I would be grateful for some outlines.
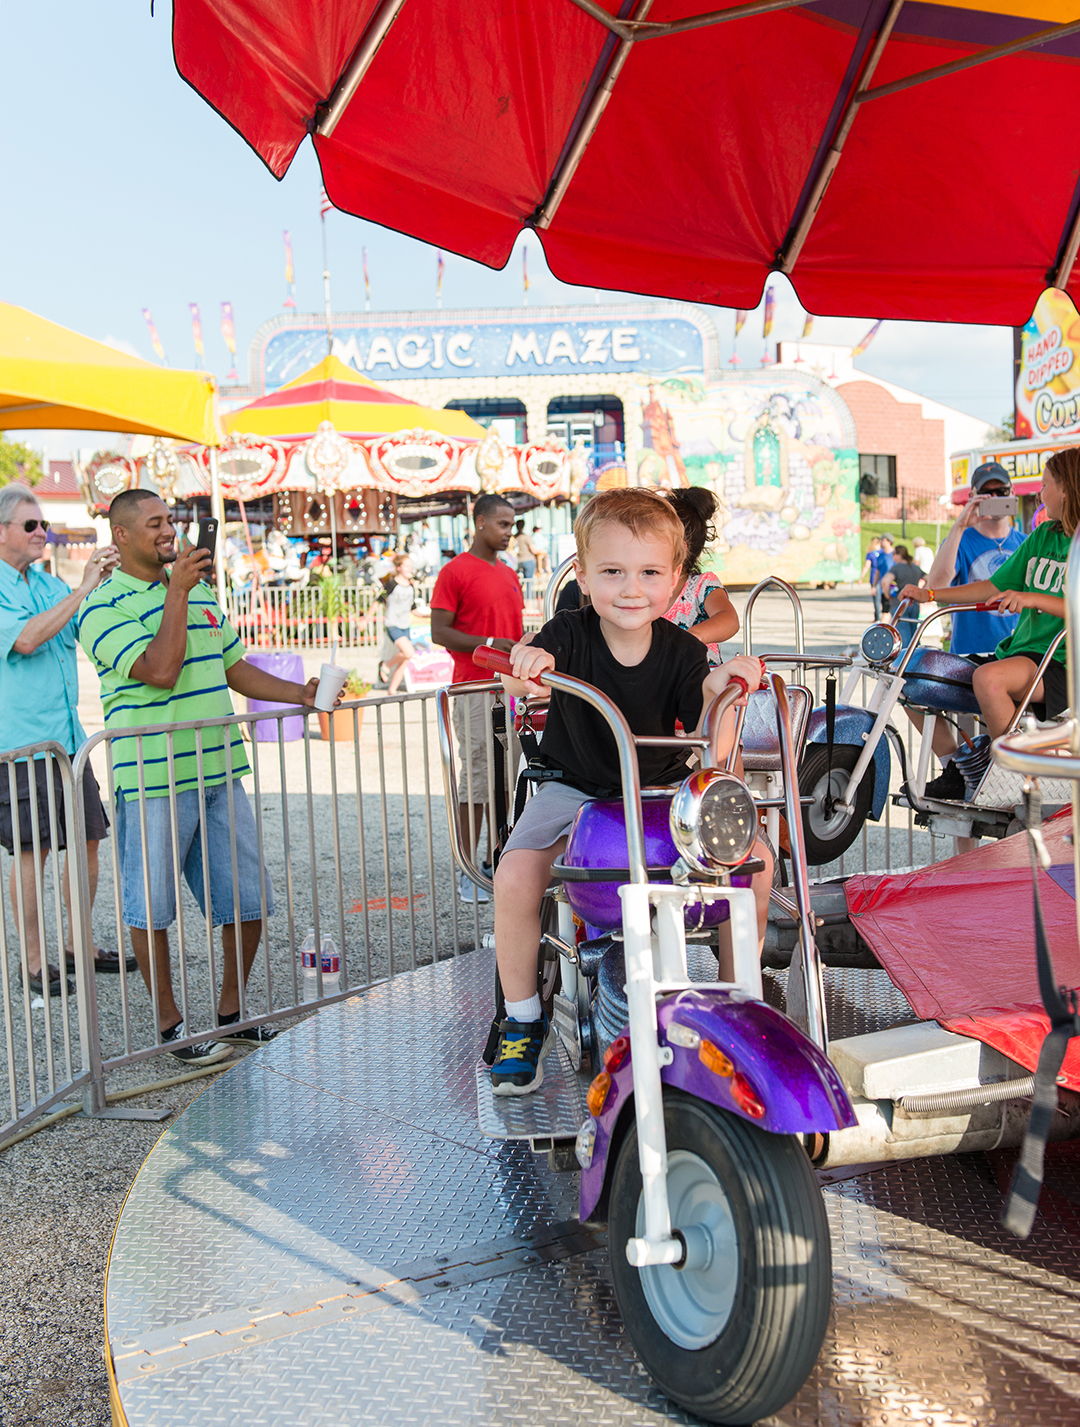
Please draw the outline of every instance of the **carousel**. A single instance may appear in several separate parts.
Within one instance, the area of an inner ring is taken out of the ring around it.
[[[527,497],[537,504],[576,499],[589,475],[586,453],[553,439],[512,446],[459,410],[423,408],[373,382],[332,355],[276,391],[222,416],[220,443],[174,446],[158,439],[144,457],[101,456],[79,470],[83,491],[91,510],[102,513],[119,490],[152,484],[170,504],[237,501],[245,527],[252,503],[269,512],[270,525],[290,538],[328,539],[335,553],[343,540],[394,536],[410,505],[455,496],[467,507],[473,498],[488,492]]]

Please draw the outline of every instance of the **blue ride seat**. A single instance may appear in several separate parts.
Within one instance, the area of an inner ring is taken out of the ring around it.
[[[979,714],[979,706],[971,684],[976,665],[962,657],[931,648],[920,648],[914,652],[904,674],[903,701],[909,705],[930,710],[966,714]]]

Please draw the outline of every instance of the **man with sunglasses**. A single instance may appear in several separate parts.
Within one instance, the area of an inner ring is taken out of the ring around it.
[[[970,497],[942,542],[925,581],[930,590],[990,579],[1025,538],[1021,529],[1008,517],[981,514],[985,500],[1012,494],[1010,473],[997,461],[982,462],[971,476]],[[998,643],[1014,631],[1020,616],[991,613],[962,612],[951,615],[950,652],[981,663],[992,658]],[[965,796],[965,781],[961,769],[952,760],[957,751],[957,742],[945,719],[937,719],[932,749],[943,765],[941,774],[926,784],[927,797],[961,801]],[[967,839],[957,839],[958,851],[969,850]],[[921,717],[908,713],[918,728],[922,727]],[[974,723],[969,723],[968,732],[974,732]]]
[[[45,550],[48,524],[30,488],[14,482],[0,490],[0,726],[5,750],[54,740],[71,756],[86,739],[76,712],[78,693],[75,616],[84,599],[111,571],[119,556],[112,544],[97,551],[88,559],[83,580],[74,593],[64,582],[45,572],[40,563]],[[9,769],[0,767],[0,844],[14,855],[14,828],[19,827],[19,854],[11,868],[11,907],[17,906],[17,882],[21,883],[28,989],[34,995],[60,995],[62,973],[59,967],[43,967],[37,888],[49,850],[67,850],[67,831],[62,787],[56,761],[37,757],[34,764],[40,868],[36,867],[27,760],[15,764],[17,808],[12,808]],[[93,774],[88,765],[83,779],[86,811],[86,848],[91,904],[96,890],[99,840],[107,835],[107,820]],[[66,969],[74,969],[69,879],[65,866],[62,887],[67,913]],[[116,953],[97,952],[95,971],[117,973],[120,959]],[[50,763],[53,771],[56,847],[52,848],[48,779]]]

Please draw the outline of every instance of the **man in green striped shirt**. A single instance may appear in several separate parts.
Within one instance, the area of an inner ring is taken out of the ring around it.
[[[156,1012],[163,1041],[170,1045],[189,1037],[173,995],[168,930],[175,916],[177,888],[173,874],[174,840],[170,793],[175,790],[176,836],[181,872],[205,914],[208,898],[213,925],[222,927],[223,975],[217,1018],[219,1028],[238,1022],[240,1009],[236,946],[236,910],[239,906],[239,937],[245,983],[261,939],[264,898],[267,916],[273,909],[272,893],[259,850],[254,819],[240,779],[250,771],[238,729],[218,727],[115,736],[111,748],[117,812],[116,855],[120,860],[124,915],[138,964],[153,999],[156,979]],[[141,489],[122,493],[111,502],[109,518],[120,559],[117,571],[82,604],[78,640],[99,671],[107,733],[232,716],[231,689],[248,698],[283,704],[313,704],[318,680],[302,685],[277,678],[245,662],[243,647],[212,593],[210,552],[193,549],[177,556],[173,516],[160,497]],[[179,1046],[172,1054],[191,1064],[209,1064],[225,1056],[236,1040],[262,1045],[276,1034],[263,1026],[201,1045]],[[149,873],[143,873],[143,836],[147,839]],[[152,979],[149,935],[152,928],[154,945]],[[206,864],[201,856],[204,831],[207,844]],[[231,874],[236,856],[237,884]]]

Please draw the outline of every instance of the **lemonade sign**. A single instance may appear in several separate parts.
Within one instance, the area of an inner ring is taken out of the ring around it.
[[[1064,436],[1080,433],[1080,315],[1069,296],[1059,289],[1046,289],[1038,301],[1032,317],[1022,330],[1022,361],[1017,383],[1015,433],[1017,438]]]

